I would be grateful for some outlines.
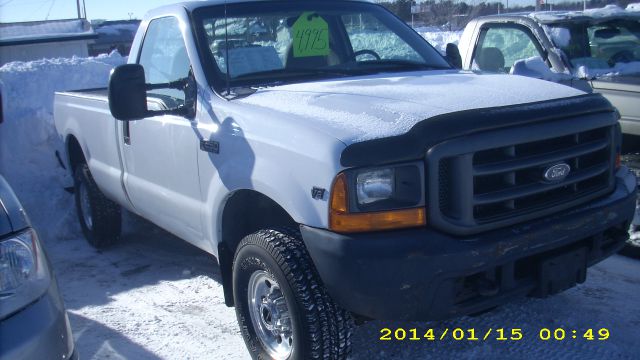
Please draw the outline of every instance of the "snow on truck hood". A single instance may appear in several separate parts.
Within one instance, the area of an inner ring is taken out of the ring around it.
[[[347,144],[404,134],[420,121],[442,114],[466,110],[521,104],[582,95],[581,91],[562,85],[520,76],[450,71],[431,71],[397,74],[390,74],[279,86],[261,89],[252,95],[237,101],[269,111],[276,116],[291,119],[297,123],[304,121],[316,129],[332,135]]]

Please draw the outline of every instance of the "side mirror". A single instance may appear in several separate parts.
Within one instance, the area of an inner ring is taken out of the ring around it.
[[[197,86],[192,70],[187,77],[169,83],[151,84],[145,84],[145,74],[143,66],[138,64],[127,64],[116,67],[112,72],[109,83],[108,94],[109,105],[112,116],[117,119],[123,121],[137,120],[152,116],[167,115],[176,115],[191,118],[195,116],[196,103],[197,99]],[[149,111],[147,105],[147,90],[172,89],[183,91],[185,94],[185,104],[174,108],[165,110]]]
[[[456,68],[458,69],[462,69],[462,61],[459,49],[456,45],[452,43],[448,43],[446,46],[446,57],[449,62]]]
[[[147,116],[148,112],[147,107],[147,97],[144,68],[138,64],[127,64],[116,67],[112,72],[109,81],[108,94],[108,98],[110,110],[113,117],[119,120],[125,121],[142,119]]]

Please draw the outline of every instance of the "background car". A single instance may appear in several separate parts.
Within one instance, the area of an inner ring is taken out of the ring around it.
[[[5,179],[0,174],[0,335],[0,358],[16,360],[39,359],[78,359],[68,318],[51,266],[37,235],[30,222],[23,208]]]
[[[604,8],[584,11],[565,11],[505,14],[480,17],[472,20],[466,27],[458,45],[462,68],[535,77],[557,82],[589,92],[601,93],[618,109],[623,133],[627,135],[640,136],[640,41],[640,13],[622,10],[618,7],[611,5]]]

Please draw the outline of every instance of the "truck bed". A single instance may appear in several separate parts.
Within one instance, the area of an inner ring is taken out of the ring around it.
[[[98,88],[64,92],[56,92],[54,103],[54,120],[57,131],[61,134],[70,134],[64,141],[69,142],[72,138],[80,144],[84,144],[84,155],[97,184],[106,195],[112,199],[119,199],[126,198],[123,192],[121,183],[122,167],[118,145],[121,138],[118,128],[118,121],[111,116],[108,103],[108,88]]]

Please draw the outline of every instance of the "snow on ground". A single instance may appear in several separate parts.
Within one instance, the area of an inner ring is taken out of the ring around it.
[[[234,310],[224,306],[220,276],[215,260],[209,255],[185,243],[137,217],[127,214],[124,236],[119,244],[106,251],[95,251],[78,234],[77,226],[73,225],[76,235],[55,239],[47,239],[46,247],[53,262],[69,313],[77,344],[83,359],[250,359],[237,327]],[[640,262],[618,255],[589,270],[587,283],[548,299],[522,299],[482,315],[439,322],[398,322],[374,321],[356,329],[352,356],[353,360],[390,359],[470,358],[479,359],[528,359],[533,358],[634,359],[640,349],[636,332],[640,324],[640,303],[636,300],[640,285]],[[477,332],[500,328],[521,328],[525,338],[519,342],[481,341],[423,341],[379,342],[380,329],[385,327],[425,330],[433,327],[440,334],[444,328],[474,328]],[[580,330],[608,328],[612,336],[606,341],[587,341],[579,335],[561,342],[538,340],[538,331],[543,328],[559,328]]]
[[[127,213],[122,241],[109,250],[98,251],[90,247],[82,237],[73,205],[73,196],[61,189],[70,182],[58,165],[53,152],[61,147],[52,124],[53,90],[105,86],[110,68],[126,60],[116,54],[90,59],[58,59],[27,63],[13,63],[0,68],[0,76],[5,122],[0,125],[0,170],[17,192],[40,235],[51,260],[69,312],[77,347],[82,359],[247,359],[248,355],[237,327],[234,310],[224,305],[220,276],[216,261],[208,254],[196,249],[143,220]],[[372,322],[358,328],[354,335],[353,359],[489,358],[493,359],[566,358],[601,358],[634,359],[640,350],[636,335],[640,322],[640,303],[637,299],[640,286],[640,262],[619,256],[615,256],[589,270],[587,283],[546,300],[522,299],[483,315],[440,322]],[[378,341],[382,327],[416,328],[420,331],[435,328],[438,334],[445,328],[475,328],[478,332],[500,328],[522,328],[524,340],[516,342],[474,341],[396,342]],[[588,341],[579,336],[574,340],[544,342],[537,339],[540,328],[559,328],[580,330],[607,328],[612,333],[608,341]]]

